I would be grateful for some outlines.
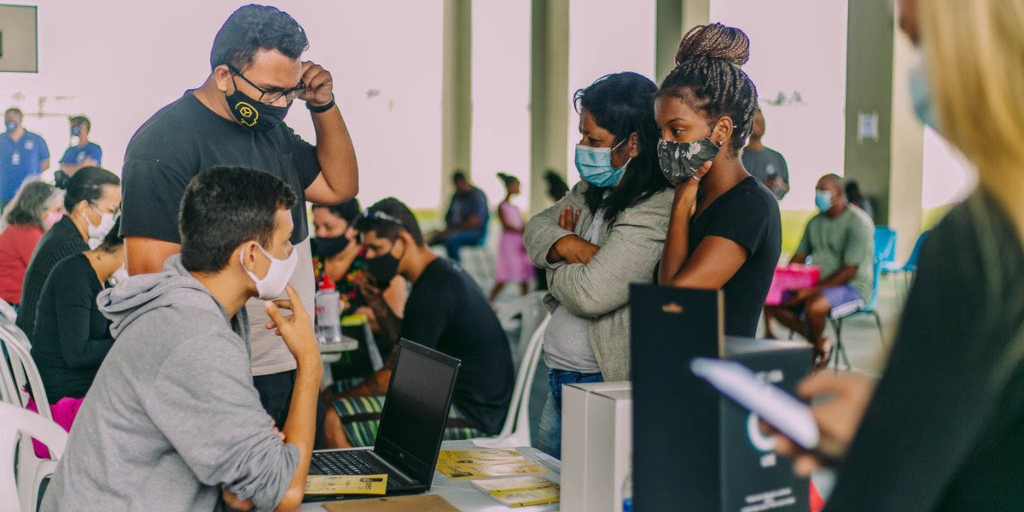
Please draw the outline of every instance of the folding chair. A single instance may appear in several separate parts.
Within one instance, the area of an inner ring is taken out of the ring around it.
[[[873,266],[873,282],[872,295],[868,302],[856,310],[838,315],[830,315],[829,320],[836,334],[836,344],[830,355],[830,364],[833,360],[835,368],[838,373],[841,356],[847,370],[852,368],[842,340],[842,329],[844,320],[857,316],[869,315],[874,318],[878,329],[880,342],[884,348],[886,344],[880,316],[877,310],[879,280],[881,273],[881,263],[876,256]]]
[[[882,262],[882,275],[888,275],[893,274],[902,278],[902,290],[904,293],[908,291],[917,268],[920,252],[928,232],[924,230],[918,238],[912,251],[907,261],[902,266],[893,262]],[[900,297],[900,289],[899,284],[894,281],[894,285],[896,288],[896,296],[899,305]]]

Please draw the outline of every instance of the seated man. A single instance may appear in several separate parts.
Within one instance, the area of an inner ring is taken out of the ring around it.
[[[478,246],[483,244],[486,237],[489,218],[489,209],[487,199],[483,191],[469,183],[465,175],[461,172],[456,172],[453,177],[453,181],[456,191],[452,198],[445,220],[446,227],[444,231],[433,234],[430,238],[430,245],[444,244],[450,259],[456,262],[460,261],[460,249],[464,246]]]
[[[81,407],[66,448],[42,503],[41,511],[84,510],[117,510],[210,511],[231,508],[294,511],[301,505],[314,442],[317,398],[322,368],[311,320],[291,287],[286,287],[290,300],[264,305],[298,366],[287,424],[277,433],[252,383],[244,304],[252,297],[275,297],[284,291],[297,257],[289,241],[293,226],[290,210],[298,198],[285,182],[270,174],[245,168],[216,167],[196,175],[184,193],[179,220],[181,253],[166,260],[163,273],[136,276],[102,292],[98,300],[102,313],[111,320],[114,343]],[[285,317],[279,309],[290,309],[293,315]]]
[[[327,447],[369,446],[374,443],[379,417],[390,380],[394,353],[392,349],[402,337],[462,360],[455,386],[452,413],[449,418],[445,439],[467,439],[497,434],[502,427],[509,406],[515,379],[509,346],[500,323],[482,291],[471,278],[449,261],[437,257],[425,244],[417,221],[407,206],[390,197],[375,204],[357,224],[367,255],[366,266],[375,283],[391,283],[394,275],[400,275],[413,284],[401,319],[391,310],[379,289],[365,279],[359,283],[363,294],[378,320],[381,335],[378,340],[382,353],[391,355],[384,367],[360,384],[332,397],[333,408],[328,408],[325,430]]]
[[[800,244],[790,263],[803,264],[810,258],[812,263],[820,269],[821,281],[814,287],[792,290],[781,306],[765,306],[768,322],[767,337],[774,337],[770,328],[770,318],[776,318],[787,327],[801,334],[814,345],[816,367],[826,365],[832,344],[822,336],[828,316],[838,317],[856,310],[865,304],[872,294],[874,253],[874,227],[867,214],[847,201],[842,178],[832,173],[821,178],[817,184],[815,202],[820,213],[808,222]]]

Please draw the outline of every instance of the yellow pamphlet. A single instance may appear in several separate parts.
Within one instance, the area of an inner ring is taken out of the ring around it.
[[[374,495],[385,495],[388,475],[384,474],[378,475],[308,475],[305,493],[312,495],[344,495],[351,494]]]
[[[482,478],[505,476],[518,476],[548,473],[548,470],[530,461],[524,457],[516,450],[499,450],[488,449],[484,450],[463,450],[441,451],[437,462],[436,469],[453,480],[468,480]]]
[[[510,507],[521,507],[556,503],[560,501],[560,485],[543,477],[525,477],[521,478],[513,478],[477,481],[473,482],[473,484],[500,502]]]

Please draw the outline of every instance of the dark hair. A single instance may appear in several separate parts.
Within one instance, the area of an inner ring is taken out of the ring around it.
[[[111,253],[115,251],[125,243],[120,233],[121,217],[118,216],[112,229],[104,238],[102,242],[98,248],[103,250],[108,253]]]
[[[69,120],[72,125],[82,124],[86,124],[86,129],[91,131],[91,121],[87,117],[83,116],[74,116]]]
[[[569,192],[569,187],[561,176],[553,170],[548,170],[545,174],[544,178],[548,184],[548,193],[555,201],[559,200]]]
[[[103,185],[120,186],[121,182],[119,178],[108,170],[94,166],[89,166],[80,168],[71,178],[63,171],[56,171],[55,176],[56,187],[67,190],[64,200],[64,205],[67,212],[71,213],[76,205],[84,200],[93,205],[103,194]]]
[[[503,173],[498,173],[497,176],[503,183],[507,187],[513,183],[517,183],[521,181],[515,176]]]
[[[404,230],[411,236],[416,244],[420,246],[426,245],[418,223],[414,215],[407,205],[393,197],[384,199],[371,206],[366,215],[360,218],[356,224],[356,228],[360,233],[375,232],[378,237],[385,238],[392,242],[397,240],[399,233]],[[375,211],[401,221],[401,226],[391,220],[372,216]]]
[[[458,181],[468,182],[467,178],[464,172],[460,171],[456,171],[452,176],[453,183],[454,182],[460,182]]]
[[[585,195],[585,201],[592,214],[603,206],[606,220],[612,223],[622,211],[646,199],[659,191],[671,187],[658,166],[657,145],[660,137],[654,115],[653,99],[658,87],[649,79],[634,72],[622,72],[601,77],[591,85],[577,91],[574,96],[575,109],[581,116],[586,112],[590,113],[597,125],[613,134],[614,138],[613,146],[625,141],[635,132],[638,137],[639,154],[629,162],[621,183],[605,198],[605,193],[610,189],[590,186]]]
[[[723,116],[728,116],[732,119],[734,127],[731,141],[733,156],[737,155],[752,131],[753,119],[758,107],[758,97],[756,87],[746,73],[740,67],[749,60],[749,39],[742,30],[717,23],[695,27],[686,34],[680,44],[675,60],[676,66],[664,80],[657,95],[669,95],[680,99],[696,111],[702,113],[713,121]]]
[[[309,43],[303,28],[288,14],[274,7],[252,4],[240,8],[231,14],[217,33],[213,43],[210,59],[211,69],[221,65],[228,65],[243,73],[253,62],[257,53],[261,50],[275,50],[292,59],[298,59],[308,47]]]
[[[54,186],[38,180],[27,180],[22,185],[14,198],[4,213],[4,220],[7,225],[31,226],[43,227],[42,218],[42,213],[54,191]]]
[[[351,227],[362,214],[360,204],[356,198],[351,200],[332,205],[313,205],[313,209],[326,209],[347,222]]]
[[[23,112],[20,109],[15,107],[11,107],[5,111],[5,116],[9,114],[14,113],[20,118],[23,118],[24,116]]]
[[[845,182],[842,177],[834,173],[830,173],[823,176],[818,181],[825,180],[831,182],[839,194],[846,196],[847,194],[845,186]]]
[[[236,248],[245,242],[254,240],[269,251],[275,226],[277,210],[294,208],[298,200],[294,191],[281,179],[266,172],[243,167],[227,166],[215,166],[200,173],[189,183],[182,200],[179,217],[179,230],[181,237],[181,262],[187,270],[195,272],[218,272],[224,269]]]

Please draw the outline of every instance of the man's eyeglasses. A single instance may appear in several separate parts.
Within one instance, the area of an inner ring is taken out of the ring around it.
[[[382,220],[396,224],[404,228],[405,226],[403,222],[399,219],[395,217],[382,212],[377,211],[369,209],[365,212],[364,217],[367,219],[377,219]]]
[[[283,97],[289,102],[293,101],[301,95],[307,88],[306,84],[300,82],[298,86],[285,90],[275,89],[265,90],[255,84],[247,78],[239,71],[231,65],[227,65],[232,74],[241,77],[247,83],[261,93],[257,101],[263,104],[271,104]]]

